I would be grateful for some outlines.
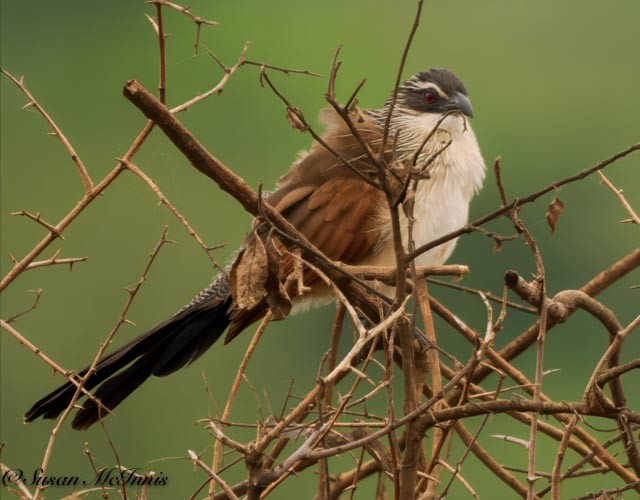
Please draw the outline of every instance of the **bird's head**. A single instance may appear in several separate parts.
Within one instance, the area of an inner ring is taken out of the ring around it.
[[[450,70],[443,68],[432,68],[426,71],[415,74],[408,79],[399,87],[397,103],[399,110],[416,114],[429,113],[442,115],[448,112],[457,111],[468,117],[473,117],[473,112],[466,88],[460,79]]]

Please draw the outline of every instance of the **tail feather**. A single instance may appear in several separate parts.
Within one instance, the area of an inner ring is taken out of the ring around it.
[[[103,405],[112,410],[152,375],[165,376],[193,362],[205,352],[222,334],[229,323],[228,310],[231,299],[227,298],[191,307],[181,312],[103,358],[97,363],[95,373],[88,379],[85,387],[88,391],[102,383],[95,395]],[[70,403],[76,390],[75,384],[67,382],[34,404],[24,417],[25,422],[29,422],[41,416],[45,418],[56,418]],[[77,414],[72,424],[74,429],[85,429],[103,417],[106,410],[102,409],[92,400],[87,400]],[[77,374],[81,377],[86,376],[88,367]]]
[[[225,321],[223,325],[216,316],[216,324],[212,326],[212,319],[210,311],[204,311],[191,317],[189,321],[181,330],[179,335],[173,335],[167,339],[167,345],[163,347],[156,359],[152,369],[155,376],[162,377],[170,374],[190,364],[198,358],[216,342],[226,328],[229,321],[226,317],[227,304],[223,309]]]
[[[151,363],[147,356],[144,356],[138,360],[127,368],[104,382],[94,394],[97,399],[107,408],[112,410],[117,406],[149,378],[151,371],[150,367]],[[105,416],[106,411],[93,400],[89,399],[83,403],[83,408],[77,412],[72,422],[72,427],[77,430],[84,430]]]

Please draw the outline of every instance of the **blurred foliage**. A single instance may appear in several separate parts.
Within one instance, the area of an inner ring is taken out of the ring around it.
[[[476,116],[473,124],[488,164],[501,154],[507,194],[520,196],[586,167],[639,140],[640,67],[637,63],[639,3],[633,0],[604,4],[594,1],[481,2],[462,0],[455,2],[426,2],[425,14],[407,65],[406,75],[433,66],[447,66],[459,74],[469,88]],[[122,328],[115,341],[118,345],[168,316],[208,283],[214,272],[203,252],[138,179],[125,172],[44,255],[61,247],[62,257],[89,256],[70,273],[62,266],[24,273],[1,298],[3,319],[32,305],[31,289],[45,289],[39,308],[16,323],[15,327],[66,368],[80,368],[89,361],[119,315],[126,298],[122,288],[136,282],[165,224],[178,244],[163,249],[129,316],[139,326]],[[158,59],[155,35],[143,14],[155,12],[151,6],[129,0],[44,2],[32,0],[2,0],[1,65],[20,76],[70,138],[96,181],[113,167],[144,123],[143,118],[120,94],[125,80],[138,77],[148,88],[156,88]],[[194,0],[189,3],[196,14],[220,21],[219,27],[203,27],[201,42],[231,65],[245,40],[251,40],[250,59],[327,74],[335,45],[344,44],[338,90],[345,98],[364,75],[368,80],[360,96],[362,106],[379,107],[391,89],[416,3],[356,0],[313,2],[275,0],[268,2]],[[124,465],[159,471],[170,478],[167,487],[153,489],[151,498],[185,498],[205,479],[184,457],[188,448],[210,453],[211,439],[194,421],[214,412],[200,374],[205,374],[218,405],[223,403],[251,331],[227,347],[218,345],[193,366],[165,380],[152,379],[106,423]],[[8,251],[21,258],[45,233],[38,224],[8,215],[17,210],[41,211],[46,220],[57,222],[82,195],[82,184],[66,154],[33,108],[23,111],[24,96],[4,77],[1,84],[2,168],[2,274],[11,268]],[[202,142],[254,187],[261,181],[271,186],[310,139],[288,126],[282,106],[270,91],[259,86],[257,68],[245,67],[234,76],[221,96],[214,96],[180,117]],[[550,293],[575,288],[638,245],[638,228],[617,223],[626,216],[612,194],[593,177],[559,191],[566,208],[552,237],[543,215],[552,195],[522,211],[543,250]],[[222,263],[248,230],[250,218],[235,202],[193,169],[157,130],[133,161],[151,176],[209,244],[230,243],[216,254]],[[265,390],[276,413],[280,409],[290,378],[296,377],[295,394],[303,394],[313,382],[320,357],[327,347],[332,314],[330,306],[271,326],[247,371],[261,396]],[[20,417],[32,402],[61,382],[36,357],[2,332],[1,372],[2,382],[1,439],[7,442],[1,460],[30,472],[39,465],[52,423],[42,421],[23,427]],[[562,368],[542,387],[552,398],[577,400],[606,343],[606,333],[591,319],[580,313],[548,335],[545,368]],[[193,56],[194,26],[185,16],[165,10],[168,62],[168,102],[175,105],[213,86],[221,72],[204,50]],[[463,237],[450,262],[469,264],[473,273],[462,283],[500,293],[504,270],[515,267],[525,276],[535,268],[529,251],[520,241],[508,243],[500,254],[492,254],[492,242],[479,234]],[[81,435],[66,425],[56,445],[50,473],[92,476],[82,445],[88,440],[100,466],[115,462],[100,425]],[[279,88],[311,118],[321,108],[327,79],[273,74]],[[490,420],[480,442],[510,466],[526,466],[525,450],[488,437],[494,433],[528,436],[528,429],[503,416]],[[640,281],[637,271],[600,296],[626,324],[638,311],[638,291],[628,287]],[[436,288],[433,292],[471,326],[484,329],[485,311],[479,298]],[[482,498],[506,498],[512,494],[471,456],[462,472]],[[637,154],[612,166],[607,173],[638,208],[640,159]],[[310,471],[283,483],[277,498],[305,498],[315,489],[316,476]],[[444,324],[437,324],[442,346],[465,360],[471,347]],[[232,417],[237,421],[254,421],[258,410],[252,391],[244,386]],[[562,492],[568,496],[618,484],[608,476],[566,483]],[[532,320],[529,315],[510,313],[497,342],[500,346],[524,330]],[[472,216],[482,215],[500,203],[490,174],[485,188],[472,207]],[[541,437],[538,469],[549,470],[558,445]],[[518,367],[532,378],[535,358],[531,352],[518,359]],[[624,361],[640,351],[637,334],[625,347]],[[374,481],[363,482],[356,497],[369,498]],[[456,483],[451,498],[466,498],[467,493]],[[491,226],[505,233],[513,231],[505,220]],[[244,475],[242,464],[231,473],[230,482]],[[629,394],[631,407],[639,408],[640,394]],[[463,449],[455,445],[450,460],[454,464]],[[352,467],[347,454],[334,467]],[[637,375],[628,374],[627,385],[640,382]],[[252,431],[246,430],[237,436],[250,438]],[[593,419],[596,427],[612,426]],[[577,458],[570,452],[567,465]],[[343,349],[351,342],[345,334]]]

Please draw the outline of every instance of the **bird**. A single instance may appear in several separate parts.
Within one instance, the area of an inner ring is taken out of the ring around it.
[[[85,400],[72,421],[73,429],[84,430],[103,418],[152,376],[164,377],[192,363],[203,355],[226,331],[225,344],[273,309],[280,319],[316,304],[328,303],[335,298],[330,289],[309,269],[305,268],[300,279],[290,279],[297,259],[263,222],[256,218],[250,232],[224,269],[188,304],[164,322],[101,358],[83,387],[96,397]],[[354,109],[352,121],[360,136],[373,150],[388,142],[384,155],[398,165],[429,163],[428,175],[422,175],[415,186],[412,237],[417,247],[467,224],[470,202],[482,187],[486,168],[477,140],[469,121],[474,115],[466,87],[458,76],[446,68],[431,68],[413,75],[398,86],[395,100],[391,95],[379,109]],[[334,110],[328,108],[320,112],[320,122],[325,126],[320,141],[315,140],[308,151],[301,153],[270,194],[263,198],[330,259],[352,265],[395,266],[393,238],[389,210],[383,192],[369,179],[376,175],[373,162],[346,123]],[[73,383],[67,382],[35,403],[24,416],[25,422],[55,418],[68,407],[77,389]],[[265,291],[263,266],[256,267],[256,258],[266,254],[278,264],[276,289],[281,299],[275,307]],[[444,264],[456,246],[455,238],[422,254],[415,259],[417,266]],[[401,212],[403,244],[408,245],[407,216]],[[86,376],[89,368],[76,373],[78,378]],[[383,136],[388,125],[387,142]]]

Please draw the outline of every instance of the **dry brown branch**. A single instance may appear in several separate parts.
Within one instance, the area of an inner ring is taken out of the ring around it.
[[[221,418],[223,421],[229,419],[233,404],[247,366],[252,355],[256,347],[272,316],[270,311],[261,322],[252,339],[239,366],[227,399]],[[218,470],[222,449],[221,443],[217,441],[214,447],[214,454],[211,471]],[[215,494],[215,484],[219,482],[214,480],[210,483],[208,495],[211,497]],[[224,430],[223,425],[219,429]],[[215,479],[213,475],[211,479]]]
[[[491,301],[499,303],[503,303],[503,298],[496,295],[486,290],[481,290],[457,284],[431,278],[427,278],[427,282],[441,286],[457,290],[474,295],[483,294]],[[538,314],[536,309],[519,303],[507,300],[506,305],[511,308],[529,313]]]
[[[596,296],[605,289],[628,274],[640,265],[640,249],[636,249],[601,272],[579,289],[591,297]],[[525,332],[509,343],[500,350],[500,355],[507,360],[511,360],[515,358],[527,349],[537,338],[539,323],[537,322]],[[474,379],[476,381],[480,381],[491,372],[482,366],[476,373]],[[548,330],[555,324],[552,320],[548,325]]]
[[[42,261],[33,262],[27,266],[25,270],[29,270],[37,268],[64,264],[69,265],[70,271],[73,267],[73,263],[82,262],[88,260],[88,257],[66,258],[57,258],[56,255],[60,252],[56,252],[56,254],[50,258]]]
[[[51,232],[28,252],[26,256],[18,262],[14,262],[14,267],[0,280],[0,292],[4,291],[8,285],[12,283],[57,237],[56,235],[61,234],[93,201],[99,195],[116,180],[123,170],[123,161],[131,161],[145,141],[155,126],[153,122],[148,121],[117,164],[103,179],[84,195],[72,210],[64,216],[58,224],[54,226],[55,232]],[[225,73],[221,79],[211,90],[199,95],[179,106],[173,108],[172,113],[183,111],[204,99],[214,94],[220,94],[239,65],[234,65],[231,70]],[[244,58],[245,47],[241,55],[240,59]]]
[[[158,38],[159,68],[159,81],[158,86],[159,98],[164,104],[166,100],[166,54],[165,41],[166,35],[164,31],[164,26],[162,8],[162,3],[156,3],[156,17],[155,21],[149,16],[147,16],[155,30]]]
[[[42,475],[46,474],[53,450],[59,431],[69,415],[74,408],[77,400],[84,391],[84,387],[88,380],[94,373],[98,362],[122,325],[130,322],[126,316],[140,288],[145,281],[148,273],[163,245],[170,242],[166,237],[168,229],[165,227],[161,237],[151,253],[149,260],[137,284],[132,288],[126,290],[128,293],[128,299],[122,311],[121,315],[103,343],[101,345],[85,375],[82,377],[78,383],[73,382],[77,388],[70,402],[67,407],[60,416],[55,426],[51,432],[48,444],[44,454],[41,466]],[[33,498],[37,500],[42,493],[46,485],[38,485]],[[99,408],[104,407],[100,403]]]
[[[536,402],[541,401],[542,385],[544,374],[544,356],[547,327],[547,315],[549,304],[547,297],[547,282],[545,268],[540,250],[535,239],[519,216],[519,209],[515,208],[508,214],[517,232],[523,236],[525,242],[533,254],[536,266],[536,293],[538,297],[538,307],[540,315],[538,334],[536,341],[536,361],[532,399]],[[528,498],[533,498],[535,494],[535,482],[538,478],[535,474],[536,466],[537,420],[538,414],[533,412],[531,419],[530,432],[528,446],[528,468],[529,472],[527,476],[528,492]],[[501,196],[504,196],[504,187],[499,187],[502,192]],[[499,171],[499,163],[497,166],[496,171]]]
[[[161,25],[160,6],[165,6],[181,13],[193,21],[196,27],[196,31],[194,45],[194,52],[197,56],[201,29],[202,25],[215,26],[219,24],[218,22],[206,19],[205,19],[190,12],[190,7],[185,7],[167,0],[148,0],[147,3],[156,5],[158,14],[158,25]]]
[[[145,183],[157,197],[178,220],[183,225],[187,231],[204,251],[214,267],[221,271],[223,270],[211,252],[222,247],[222,245],[209,246],[205,244],[203,240],[199,235],[192,227],[186,218],[182,214],[166,197],[160,190],[153,180],[143,171],[134,164],[126,160],[121,160],[123,165]]]
[[[28,290],[36,294],[36,297],[33,303],[29,308],[18,313],[6,319],[6,323],[9,324],[15,321],[24,315],[29,313],[37,308],[39,304],[44,291],[41,288],[36,290]]]
[[[390,104],[385,121],[383,132],[383,140],[380,147],[379,156],[382,157],[386,148],[392,116],[397,100],[399,88],[401,83],[405,65],[413,40],[419,26],[423,5],[423,0],[418,0],[416,13],[414,17],[412,26],[409,33],[407,41],[404,46],[398,70],[396,76],[395,84],[393,90]]]
[[[191,162],[193,166],[216,182],[222,189],[230,194],[250,213],[255,216],[260,216],[268,222],[289,242],[299,247],[305,260],[319,267],[331,280],[344,286],[345,277],[352,282],[349,286],[350,293],[354,294],[355,304],[362,308],[370,308],[370,302],[362,289],[357,287],[356,283],[368,290],[374,290],[361,280],[351,275],[333,262],[329,260],[279,213],[261,199],[250,186],[213,155],[173,116],[171,112],[137,81],[128,81],[124,90],[125,96],[144,112],[152,121],[158,125]]]
[[[561,476],[561,480],[563,480],[574,477],[581,473],[579,471],[591,460],[595,457],[595,451],[591,451],[588,455],[586,455],[579,461],[571,467]],[[618,442],[624,437],[622,433],[615,436],[604,443],[602,445],[605,449]],[[551,485],[549,485],[538,492],[538,496],[543,496],[551,490]],[[609,467],[605,466],[600,467],[596,466],[594,470],[602,469],[608,472],[610,471]]]
[[[397,276],[395,268],[376,266],[352,266],[340,263],[339,266],[345,271],[364,280],[378,280],[386,284],[395,285]],[[440,266],[416,266],[416,278],[423,278],[427,276],[452,276],[461,277],[469,274],[470,270],[468,266],[460,265],[444,265]]]
[[[491,456],[485,449],[478,445],[477,440],[477,435],[473,437],[459,421],[454,424],[454,429],[460,437],[462,441],[487,468],[512,489],[522,497],[526,497],[527,491],[526,487],[523,485]]]
[[[577,497],[573,500],[585,500],[594,499],[613,498],[614,495],[618,495],[626,491],[633,489],[637,490],[640,485],[640,481],[635,481],[634,483],[630,483],[623,487],[610,489],[606,490],[601,490],[597,492],[591,493],[584,496]]]
[[[302,74],[315,77],[321,77],[321,75],[317,73],[308,70],[288,68],[283,67],[250,60],[245,60],[243,64],[257,66],[261,68],[261,71],[263,74],[265,69],[269,69],[281,72],[287,75],[292,74]]]
[[[597,451],[596,456],[609,466],[618,475],[627,482],[631,482],[635,481],[635,475],[631,473],[621,466],[617,460],[588,433],[579,427],[576,426],[575,433],[587,446]],[[479,336],[435,299],[431,296],[431,304],[432,310],[442,317],[445,321],[474,345],[478,345],[479,340]],[[509,363],[498,353],[491,349],[487,349],[487,356],[491,363],[499,369],[503,371],[517,383],[523,385],[528,393],[532,393],[532,384],[522,373]],[[561,415],[553,415],[565,425],[569,422],[568,417]],[[456,391],[448,399],[457,401],[458,395]],[[543,401],[550,401],[542,392],[540,395]]]
[[[419,23],[422,9],[422,0],[419,0],[414,21],[404,48],[383,130],[383,136],[377,157],[352,121],[349,110],[353,97],[360,87],[357,88],[347,102],[347,106],[341,106],[336,99],[335,83],[340,64],[337,60],[340,48],[335,53],[333,60],[325,99],[337,113],[360,145],[366,156],[377,171],[378,185],[384,193],[389,209],[393,238],[396,269],[396,284],[404,283],[406,279],[408,261],[402,239],[398,201],[405,196],[395,192],[388,180],[388,174],[398,177],[384,160],[387,150],[387,144],[393,110],[396,102],[406,59]],[[402,364],[404,388],[404,410],[405,416],[416,410],[418,403],[417,379],[419,375],[415,366],[413,343],[413,329],[407,321],[400,319],[394,326],[394,332],[397,331],[402,352]],[[421,446],[421,433],[415,432],[413,420],[408,422],[407,433],[417,438],[408,442],[403,455],[399,474],[394,477],[394,484],[400,483],[396,491],[400,497],[410,498],[416,494],[418,465]],[[397,286],[393,304],[397,306],[405,300],[406,292],[404,286]],[[391,441],[394,456],[396,446],[392,438]],[[409,185],[405,183],[404,189]]]
[[[620,332],[625,331],[611,310],[582,291],[565,290],[557,294],[550,302],[550,315],[558,322],[565,322],[571,311],[579,308],[586,311],[600,321],[609,332],[610,340],[610,345],[605,355],[610,369],[615,369],[619,362],[620,347],[627,334],[621,336]],[[523,298],[534,305],[539,305],[539,299],[532,291],[534,287],[525,281],[512,270],[505,274],[505,283]],[[598,404],[608,404],[601,396],[596,385],[598,375],[604,368],[599,363],[594,370],[585,392],[585,400],[590,397],[592,401],[597,400]],[[614,405],[621,408],[627,404],[620,377],[611,378],[610,386]],[[626,439],[625,444],[629,460],[637,474],[640,474],[640,455],[633,440]],[[624,431],[623,423],[621,421],[620,428]],[[632,330],[635,323],[631,323]]]
[[[628,213],[631,218],[622,222],[631,222],[637,225],[640,225],[640,218],[638,215],[624,196],[622,190],[617,188],[605,175],[602,171],[598,171],[601,180],[613,193],[620,202],[623,207]]]
[[[232,76],[245,62],[245,55],[249,47],[249,42],[246,42],[243,47],[240,55],[237,61],[230,67],[226,68],[223,75],[218,84],[202,94],[199,94],[190,100],[182,104],[171,109],[171,113],[177,113],[185,111],[199,102],[215,94],[220,95],[229,80]]]
[[[410,165],[400,165],[397,159],[398,133],[390,127],[405,64],[424,6],[420,1],[401,57],[378,151],[358,129],[358,95],[366,80],[362,79],[342,106],[336,94],[340,47],[333,57],[325,97],[363,151],[362,158],[373,166],[369,176],[328,145],[309,124],[304,115],[274,85],[269,72],[320,76],[310,71],[281,67],[246,59],[247,43],[233,65],[227,67],[214,52],[204,47],[224,74],[211,89],[170,110],[166,107],[167,67],[163,14],[173,9],[195,22],[197,53],[201,26],[218,24],[193,15],[188,8],[166,0],[152,0],[156,17],[147,16],[158,38],[159,70],[157,99],[137,81],[128,81],[123,93],[150,119],[116,167],[95,186],[63,134],[19,81],[7,74],[44,117],[73,158],[85,185],[85,193],[73,209],[55,225],[43,220],[39,213],[17,212],[43,226],[49,234],[19,261],[12,256],[13,267],[0,283],[2,291],[27,269],[76,262],[85,258],[58,259],[59,250],[50,259],[35,260],[125,169],[137,175],[174,215],[219,269],[209,247],[145,172],[131,161],[156,124],[196,168],[213,180],[270,230],[287,248],[296,265],[290,278],[300,294],[307,291],[303,273],[310,270],[334,293],[338,304],[329,349],[319,364],[315,383],[305,394],[294,394],[292,380],[279,416],[273,412],[266,392],[268,415],[265,419],[258,391],[245,376],[246,367],[273,314],[269,312],[257,330],[238,369],[221,414],[205,420],[215,442],[211,468],[191,449],[188,458],[208,476],[193,498],[208,486],[208,498],[265,498],[293,475],[312,467],[318,474],[317,497],[322,500],[354,494],[364,479],[377,474],[377,498],[386,497],[385,483],[392,484],[395,498],[445,498],[456,479],[476,498],[476,487],[461,475],[466,458],[473,453],[493,476],[521,496],[535,499],[550,491],[558,499],[564,479],[612,472],[627,484],[602,495],[634,489],[640,492],[640,462],[635,435],[640,424],[640,412],[626,406],[622,375],[640,367],[638,359],[620,365],[621,347],[640,320],[639,316],[624,329],[611,310],[592,297],[640,265],[640,248],[606,269],[579,290],[563,290],[548,298],[542,255],[533,236],[519,217],[519,208],[560,187],[597,172],[638,224],[636,213],[600,170],[640,148],[639,143],[585,170],[552,183],[531,194],[509,201],[501,176],[499,158],[493,163],[501,208],[416,249],[413,239],[413,197],[419,182],[430,182],[430,165],[451,146],[453,138],[428,154],[427,145],[447,116],[443,116],[412,153]],[[394,246],[395,266],[351,266],[330,260],[244,181],[206,149],[174,116],[213,94],[220,94],[234,73],[244,65],[260,67],[260,82],[267,85],[285,105],[287,117],[294,128],[309,133],[316,143],[370,185],[380,190],[386,199]],[[431,275],[463,276],[469,273],[467,265],[416,267],[414,258],[464,233],[479,232],[495,240],[496,248],[509,239],[482,226],[502,216],[508,217],[533,253],[537,271],[532,283],[508,272],[502,297],[447,282],[443,285],[480,296],[487,309],[486,331],[482,336],[434,298],[425,285]],[[580,401],[553,401],[541,390],[544,377],[553,371],[544,370],[545,336],[556,323],[568,321],[575,309],[583,309],[599,321],[609,333],[609,343],[592,372]],[[166,228],[138,283],[131,289],[122,313],[83,378],[62,369],[8,324],[15,316],[0,326],[76,386],[74,397],[52,430],[41,468],[46,471],[59,430],[82,393],[95,400],[84,386],[119,328],[129,322],[128,310],[166,238]],[[528,427],[530,437],[499,436],[528,450],[527,469],[504,466],[478,442],[491,415],[503,413]],[[494,337],[502,327],[508,307],[539,315],[538,322],[498,352],[493,348]],[[439,315],[474,347],[470,358],[465,364],[438,345],[432,312]],[[235,397],[243,378],[255,394],[259,410],[255,423],[229,421]],[[535,471],[537,433],[544,433],[560,443],[552,473]],[[617,436],[601,444],[583,416],[596,416],[617,423]],[[512,361],[536,342],[536,368],[531,381]],[[356,340],[342,359],[336,354],[345,314],[349,315]],[[228,469],[243,460],[247,468],[246,479],[232,486],[225,480]],[[353,469],[332,477],[333,462],[338,455],[354,461]],[[563,473],[562,466],[568,448],[582,456],[579,462]],[[256,429],[254,439],[243,440],[232,437],[236,428]],[[466,449],[454,466],[452,443],[459,437]],[[386,410],[381,414],[372,414],[370,401],[386,397]],[[482,422],[472,436],[463,420],[482,415]],[[609,446],[621,441],[630,464],[625,464]],[[507,301],[508,286],[531,307]],[[477,385],[491,373],[498,373],[498,385]],[[425,336],[415,327],[418,310],[424,316]],[[534,481],[548,479],[549,486],[535,493]],[[389,297],[380,292],[379,283],[396,287]],[[552,415],[564,428],[541,420],[538,415]],[[396,376],[401,376],[402,395],[393,394]],[[489,300],[502,304],[496,322]],[[122,474],[118,452],[102,425]],[[526,486],[508,470],[526,473]],[[85,451],[94,471],[98,471],[87,445]],[[384,350],[384,362],[373,356],[377,349]],[[402,401],[402,414],[396,415],[395,403]],[[402,214],[408,221],[408,228],[401,227]],[[21,315],[38,307],[39,294],[34,305]],[[37,488],[34,499],[42,495],[42,487]]]
[[[597,379],[598,384],[601,386],[605,384],[611,380],[617,378],[626,373],[632,370],[636,369],[640,369],[640,357],[622,365],[617,366],[601,372]]]
[[[0,70],[8,79],[14,83],[27,98],[28,102],[22,109],[33,106],[37,110],[52,129],[52,135],[58,138],[65,148],[76,166],[85,188],[85,192],[90,192],[93,187],[93,182],[90,177],[85,166],[73,147],[61,130],[46,111],[40,104],[33,95],[29,92],[24,83],[24,77],[16,78],[3,68]]]
[[[90,450],[88,442],[84,442],[84,452],[88,459],[90,463],[92,469],[96,477],[98,478],[99,472],[92,454]],[[102,483],[100,486],[101,495],[104,500],[108,500],[109,496],[107,492],[107,488]]]
[[[551,476],[551,488],[552,498],[555,500],[559,500],[562,484],[562,480],[561,475],[562,465],[566,451],[574,429],[578,422],[578,417],[574,416],[566,427],[561,441],[558,450],[554,463]],[[537,473],[535,475],[539,477]]]
[[[106,413],[110,413],[109,409],[103,406],[99,400],[83,387],[83,385],[73,371],[66,370],[60,366],[10,325],[9,326],[9,321],[0,320],[0,326],[10,335],[14,338],[22,345],[31,351],[56,372],[60,374],[64,377],[86,396],[100,406]]]
[[[188,454],[192,461],[203,470],[210,476],[212,481],[219,485],[227,495],[229,499],[234,500],[238,500],[238,498],[228,484],[217,474],[199,458],[197,454],[193,450],[188,450]]]
[[[431,345],[427,350],[428,367],[431,374],[431,387],[433,392],[437,393],[442,391],[442,375],[440,369],[440,361],[437,349],[435,349],[437,342],[434,324],[429,302],[429,294],[425,279],[419,279],[416,283],[416,299],[419,305],[424,324],[426,337]],[[439,453],[443,445],[445,437],[445,432],[439,427],[435,427],[432,439],[432,447],[431,466],[427,468],[428,473],[434,480],[427,479],[427,486],[425,494],[428,499],[434,496],[437,483],[438,475],[436,464],[441,462],[438,458]],[[434,411],[442,408],[447,403],[440,401],[434,405]]]
[[[289,467],[287,468],[279,468],[277,469],[283,472],[275,475],[270,475],[268,483],[272,488],[279,483],[277,482],[287,475],[285,472],[298,468],[297,467],[289,464],[294,464],[302,460],[317,459],[331,456],[331,453],[337,453],[339,450],[332,450],[330,451],[324,450],[313,452],[310,447],[312,446],[313,440],[306,442],[306,448],[299,452],[300,453],[289,458],[283,463]],[[229,177],[231,186],[225,186],[238,198],[245,198],[240,200],[248,210],[255,214],[256,209],[254,203],[253,192],[246,191],[242,188],[238,188],[237,178]],[[297,411],[294,410],[288,417],[283,420],[284,424],[279,424],[274,427],[276,434],[285,430],[288,424],[292,422],[301,415],[302,409],[317,397],[318,393],[315,391],[311,391],[302,401]],[[282,224],[282,221],[278,221],[278,214],[274,214],[270,211],[273,210],[264,203],[259,209],[262,210],[262,215],[268,217],[270,221],[276,225],[280,231],[288,232],[289,228],[286,227],[286,224]],[[216,168],[220,168],[220,163],[215,160],[212,161],[210,155],[205,154],[201,155],[206,159],[200,158],[196,158],[196,162],[193,157],[197,157],[200,153],[193,154],[193,150],[186,154],[188,154],[194,163],[201,162],[200,167],[208,161],[212,163],[203,169],[206,170],[212,165]],[[562,413],[564,412],[552,411],[549,410],[549,404],[553,404],[553,402],[544,401],[530,402],[533,406],[529,407],[537,411],[555,413]],[[331,270],[331,267],[326,268],[327,262],[317,258],[318,256],[313,254],[313,252],[309,252],[307,247],[307,253],[303,252],[303,256],[311,255],[312,259],[324,268],[322,270],[324,273],[327,269]],[[520,376],[517,382],[523,386],[531,388],[535,387],[523,377]],[[348,448],[340,447],[339,449],[341,452],[364,443],[356,441],[346,445]],[[171,133],[176,133],[175,127],[175,123],[171,124],[165,125],[166,131],[171,137]],[[222,176],[219,171],[216,173],[208,172],[208,174],[215,178],[218,177],[224,177],[228,175],[228,172],[222,170]],[[573,407],[568,409],[565,405],[564,410],[565,413],[569,413],[573,410],[579,411],[583,411],[586,409],[582,407]],[[292,240],[299,243],[300,241],[299,235],[298,235],[293,231],[288,235]],[[180,148],[182,142],[188,142],[177,135],[174,140]],[[540,426],[537,422],[529,420],[532,426],[532,428],[537,430]],[[397,422],[401,422],[400,425],[407,422],[412,419],[404,421],[401,419],[396,420],[393,427],[396,428]],[[605,460],[610,459],[611,456],[607,457],[606,452],[602,454],[603,450],[599,450],[599,455],[603,455]],[[182,130],[178,135],[184,137],[188,136]],[[543,373],[541,369],[542,364],[537,371],[539,376]],[[319,434],[313,434],[315,440],[319,439]],[[389,430],[387,428],[387,432],[383,432],[377,436],[388,434]],[[194,143],[190,137],[189,142],[192,146]],[[307,242],[303,241],[303,251]],[[260,470],[260,466],[258,463],[256,470]],[[522,410],[508,410],[516,412]],[[635,418],[633,414],[630,414],[631,418]],[[618,467],[618,472],[620,475],[620,471]],[[584,439],[584,435],[580,437]],[[306,449],[309,448],[308,453]],[[588,410],[587,412],[594,410]],[[267,441],[263,441],[265,444]],[[593,444],[591,441],[589,444]],[[627,418],[629,417],[625,414]]]
[[[473,232],[475,228],[482,226],[488,222],[508,213],[518,207],[534,202],[542,196],[564,185],[581,180],[594,173],[614,163],[620,159],[640,149],[640,143],[631,146],[615,154],[593,166],[583,170],[575,174],[555,181],[535,192],[522,198],[516,198],[511,202],[492,212],[475,220],[461,228],[419,247],[409,254],[407,258],[411,260],[431,249],[436,247],[459,236]]]
[[[359,481],[366,478],[371,475],[380,471],[380,465],[378,461],[374,460],[370,460],[355,468],[350,471],[339,474],[337,476],[333,477],[330,486],[330,490],[328,498],[331,500],[337,500],[341,494],[345,493],[350,489],[354,491]]]
[[[18,489],[18,496],[28,500],[32,500],[34,497],[30,491],[27,487],[24,479],[18,477],[18,472],[14,473],[12,468],[8,467],[4,463],[0,462],[0,471],[4,479],[6,476],[7,485],[12,484],[15,484]],[[7,486],[8,491],[12,491]]]
[[[184,7],[178,4],[171,2],[167,0],[150,0],[145,3],[153,4],[157,6],[165,6],[175,10],[181,13],[190,19],[197,24],[203,24],[213,26],[219,25],[219,23],[215,21],[205,19],[190,12],[190,7]]]
[[[56,234],[61,234],[65,228],[69,226],[86,207],[114,181],[123,170],[119,164],[86,194],[83,197],[76,205],[55,227],[55,233],[51,232],[29,251],[23,259],[16,263],[0,282],[0,292],[5,290],[7,286],[11,284],[57,237]],[[138,135],[123,158],[128,159],[132,158],[137,151],[148,136],[154,126],[152,122],[148,122]]]
[[[302,111],[298,108],[293,106],[289,101],[273,84],[266,71],[261,71],[261,82],[266,82],[277,97],[285,104],[288,117],[294,117],[297,124],[300,129],[309,133],[316,142],[343,164],[347,166],[351,171],[368,184],[379,189],[380,186],[373,178],[366,175],[358,168],[354,165],[352,161],[331,147],[311,126],[306,119]]]
[[[468,481],[464,479],[460,472],[459,467],[454,468],[450,465],[442,460],[438,459],[438,463],[450,472],[454,474],[452,478],[457,478],[475,499],[479,500],[479,497],[475,490],[472,488]],[[420,499],[425,499],[433,498],[427,492]]]
[[[599,466],[603,463],[593,454],[590,449],[579,441],[572,438],[569,443],[569,447],[584,457],[589,457],[587,461],[591,461],[595,466]],[[470,395],[469,400],[478,397],[485,401],[490,401],[496,399],[498,395],[507,391],[507,389],[498,390],[490,392],[483,391],[482,388],[474,384],[469,385]],[[545,422],[537,421],[538,431],[558,441],[562,439],[563,434],[561,430]],[[509,416],[519,421],[528,426],[530,426],[531,419],[529,415],[516,412],[508,412]],[[443,372],[447,378],[451,378],[454,372],[447,367],[443,366]],[[523,389],[531,386],[518,386]]]
[[[23,216],[28,218],[39,224],[48,230],[53,237],[64,240],[64,238],[60,231],[54,226],[46,221],[42,218],[40,213],[33,214],[26,211],[22,210],[20,211],[11,213],[12,216]]]

